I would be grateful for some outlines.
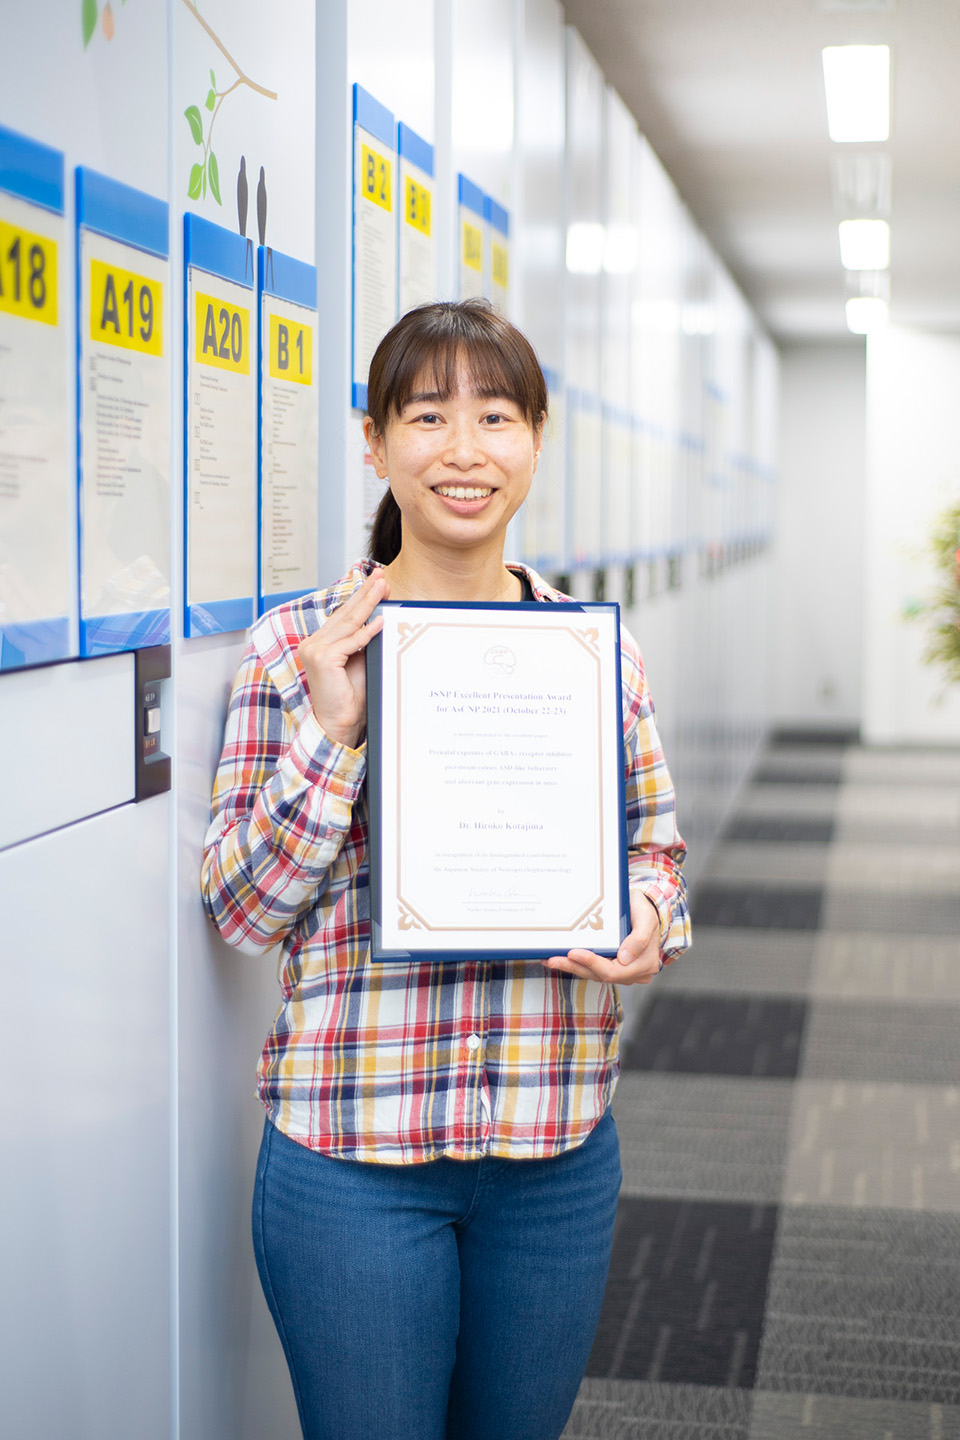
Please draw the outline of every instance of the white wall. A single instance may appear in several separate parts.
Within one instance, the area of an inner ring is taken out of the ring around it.
[[[960,392],[960,337],[892,328],[870,338],[867,354],[867,472],[864,561],[863,731],[872,743],[956,743],[960,734],[960,686],[946,687],[942,674],[924,663],[925,625],[905,618],[904,610],[911,602],[924,600],[942,583],[925,552],[936,515],[960,501],[960,451],[958,447],[957,397]]]
[[[858,726],[861,714],[861,666],[865,500],[865,358],[861,344],[786,346],[781,353],[781,435],[779,509],[774,557],[776,618],[774,651],[772,657],[773,717],[779,725],[821,728]]]

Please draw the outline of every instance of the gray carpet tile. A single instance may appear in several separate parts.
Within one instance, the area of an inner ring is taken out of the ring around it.
[[[878,827],[878,837],[889,840],[898,837],[902,826],[918,827],[927,824],[951,827],[960,827],[960,794],[952,787],[925,786],[921,787],[892,784],[844,785],[836,796],[835,809],[839,826],[854,821],[873,821]]]
[[[703,878],[710,882],[729,882],[746,884],[808,887],[822,885],[827,877],[829,858],[833,850],[820,843],[772,843],[761,841],[730,841],[725,842],[714,851]]]
[[[756,841],[781,844],[807,843],[826,844],[834,838],[835,819],[805,818],[794,819],[789,817],[736,815],[729,822],[722,838],[725,844],[734,841]]]
[[[588,1377],[583,1383],[573,1412],[561,1440],[748,1440],[752,1402],[752,1391],[693,1385],[659,1384]]]
[[[827,727],[776,726],[770,735],[768,744],[771,749],[791,748],[816,749],[826,750],[831,749],[842,751],[852,745],[859,744],[859,728],[843,725],[835,725]]]
[[[769,784],[749,785],[739,795],[736,812],[740,815],[830,819],[835,815],[842,791],[839,786],[828,786],[776,785]]]
[[[790,1394],[755,1391],[748,1440],[960,1440],[960,1408],[933,1403],[862,1399],[812,1394]]]
[[[843,779],[845,750],[783,745],[777,745],[759,753],[750,779],[755,783],[779,783],[838,784]]]
[[[782,1078],[796,1076],[806,1014],[805,1001],[779,996],[738,996],[660,992],[654,996],[621,1050],[622,1069],[626,1070]]]
[[[947,1085],[960,1083],[960,1008],[856,1001],[815,999],[811,1001],[806,1025],[800,1072],[806,1079],[841,1079],[867,1081],[899,1081]]]
[[[619,1080],[612,1107],[620,1138],[624,1194],[774,1204],[781,1198],[793,1088],[788,1080],[759,1081],[711,1076],[625,1072]]]
[[[938,1211],[960,1214],[960,1088],[898,1084],[800,1081],[793,1089],[790,1136],[782,1195],[786,1203]]]
[[[879,821],[874,817],[851,814],[835,820],[835,839],[857,843],[888,843],[891,837],[895,835],[897,842],[907,845],[934,848],[956,847],[960,841],[960,816],[955,820],[937,821],[918,819],[901,814],[894,824]]]
[[[960,1216],[865,1209],[788,1206],[781,1210],[770,1280],[756,1388],[957,1406],[960,1402]]]
[[[929,895],[960,896],[960,844],[941,846],[894,843],[887,839],[882,842],[857,843],[838,839],[825,853],[825,876],[831,892],[841,889],[866,892],[873,891],[907,893],[914,897]]]
[[[960,753],[957,749],[923,748],[880,748],[852,747],[843,754],[842,767],[844,780],[849,783],[875,783],[906,786],[917,784],[954,787],[960,796]]]
[[[815,941],[814,955],[809,973],[809,991],[813,996],[857,999],[867,1002],[881,1000],[960,1005],[960,939],[944,936],[933,937],[878,934],[837,935],[822,931]],[[722,966],[712,967],[722,973]]]
[[[785,886],[771,882],[761,885],[707,880],[698,882],[691,900],[691,911],[694,925],[727,926],[746,928],[812,931],[820,927],[824,893],[822,887]]]
[[[915,896],[909,893],[889,893],[840,890],[826,892],[820,924],[824,930],[842,932],[896,933],[911,936],[927,934],[938,936],[955,936],[960,934],[960,896]]]
[[[784,994],[802,996],[808,989],[817,939],[813,932],[742,929],[697,924],[694,934],[694,946],[682,958],[664,970],[656,984],[666,990],[696,990],[726,993]]]
[[[753,1388],[777,1215],[776,1207],[620,1196],[608,1284],[586,1372],[592,1376],[740,1388]]]

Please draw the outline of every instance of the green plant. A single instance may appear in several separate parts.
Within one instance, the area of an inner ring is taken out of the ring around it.
[[[911,601],[905,608],[907,618],[925,619],[927,626],[927,645],[923,657],[926,662],[940,668],[949,684],[960,684],[960,501],[949,507],[937,517],[926,551],[934,563],[938,579],[937,588],[926,601]]]

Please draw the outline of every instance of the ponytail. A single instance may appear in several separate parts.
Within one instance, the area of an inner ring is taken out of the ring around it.
[[[380,565],[390,564],[399,554],[401,546],[401,512],[389,487],[384,494],[378,507],[372,526],[368,548],[369,558]]]

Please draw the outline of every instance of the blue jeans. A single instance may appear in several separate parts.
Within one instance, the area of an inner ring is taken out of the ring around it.
[[[419,1165],[381,1165],[329,1157],[300,1147],[267,1122],[259,1156],[253,1206],[253,1234],[260,1279],[288,1360],[305,1440],[557,1440],[572,1408],[597,1326],[608,1269],[620,1180],[619,1145],[609,1111],[580,1147],[548,1160],[441,1160]]]

